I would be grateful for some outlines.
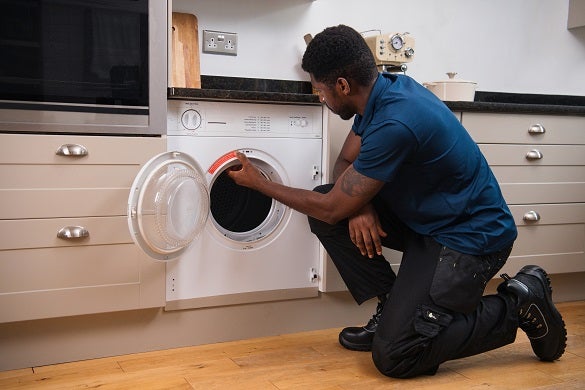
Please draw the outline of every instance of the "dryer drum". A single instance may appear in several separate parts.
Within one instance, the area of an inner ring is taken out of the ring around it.
[[[210,209],[214,219],[225,230],[238,233],[244,233],[255,229],[261,225],[269,215],[273,204],[272,199],[254,190],[238,185],[227,175],[227,171],[223,171],[216,179],[210,191]]]

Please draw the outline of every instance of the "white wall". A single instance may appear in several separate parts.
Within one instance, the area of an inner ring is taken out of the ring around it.
[[[567,31],[568,0],[370,0],[173,0],[173,11],[192,13],[198,17],[201,40],[203,29],[238,32],[239,49],[236,57],[201,53],[201,73],[207,75],[296,80],[309,80],[299,65],[305,45],[302,37],[307,33],[315,34],[328,26],[343,23],[362,31],[378,29],[385,33],[409,31],[416,41],[415,61],[409,65],[408,74],[420,82],[444,79],[446,71],[457,71],[460,78],[479,82],[478,90],[504,92],[585,95],[585,27]]]

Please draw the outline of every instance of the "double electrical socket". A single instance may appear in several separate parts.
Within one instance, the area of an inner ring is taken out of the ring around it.
[[[237,55],[237,33],[220,32],[220,31],[203,30],[203,36],[204,40],[203,45],[203,52],[207,53],[211,53],[227,55]]]

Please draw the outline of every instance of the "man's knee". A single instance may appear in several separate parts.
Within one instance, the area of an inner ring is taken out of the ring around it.
[[[398,356],[395,351],[392,354],[393,346],[388,343],[375,338],[372,347],[372,359],[377,369],[384,375],[394,378],[408,378],[413,376],[412,371],[416,364],[418,354],[411,354],[408,356]]]
[[[436,364],[431,366],[421,364],[421,359],[423,355],[422,349],[420,352],[400,358],[389,357],[387,353],[389,347],[378,342],[374,342],[372,348],[372,356],[374,364],[381,373],[389,377],[401,379],[405,379],[423,375],[434,375],[440,365]]]
[[[387,376],[395,378],[409,378],[421,375],[434,375],[439,367],[441,356],[432,351],[436,338],[442,330],[450,324],[453,318],[449,313],[431,305],[419,305],[413,319],[413,325],[414,331],[410,336],[402,338],[398,341],[389,341],[382,339],[377,333],[374,338],[372,346],[372,354],[373,362],[381,373]]]

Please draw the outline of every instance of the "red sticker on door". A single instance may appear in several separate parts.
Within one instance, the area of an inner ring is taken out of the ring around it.
[[[208,172],[209,173],[213,175],[217,169],[228,161],[233,159],[236,158],[236,151],[232,151],[220,157],[209,167]]]

